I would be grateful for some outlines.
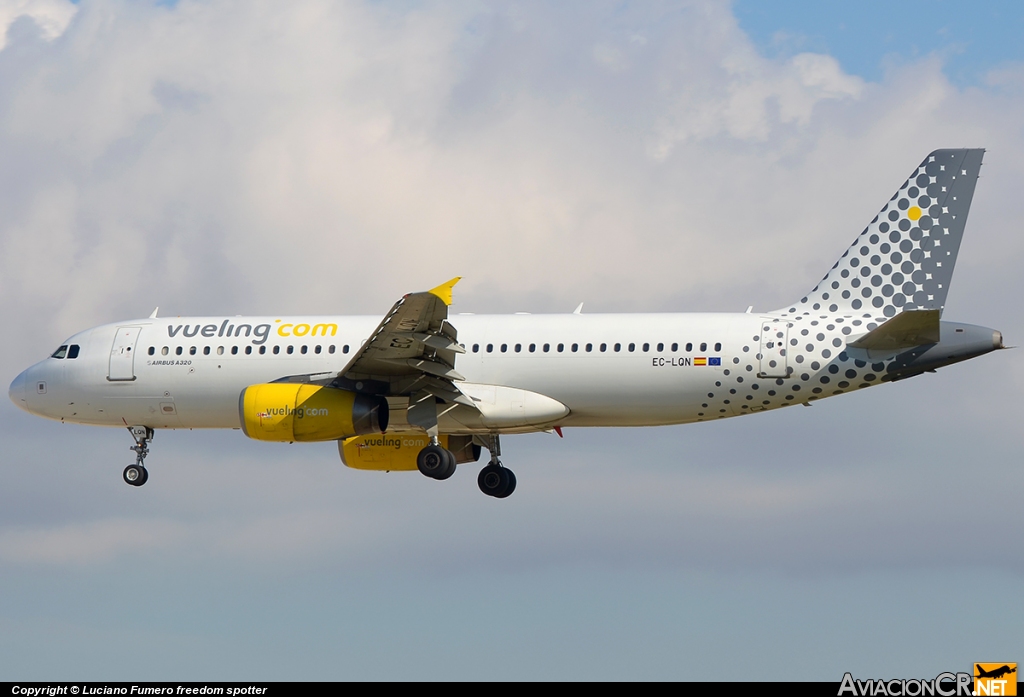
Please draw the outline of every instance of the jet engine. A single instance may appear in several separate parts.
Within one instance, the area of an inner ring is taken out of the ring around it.
[[[354,437],[338,441],[339,453],[344,464],[355,469],[386,471],[414,471],[418,469],[417,458],[420,451],[431,443],[430,438],[424,433],[394,433],[390,434]],[[437,437],[441,446],[451,451],[457,464],[479,461],[482,447],[474,443],[472,436],[459,436],[442,434]]]
[[[383,433],[388,426],[389,411],[386,399],[334,388],[304,383],[273,383],[252,385],[243,390],[239,399],[240,420],[243,432],[249,437],[257,440],[286,442],[338,440],[373,433]]]

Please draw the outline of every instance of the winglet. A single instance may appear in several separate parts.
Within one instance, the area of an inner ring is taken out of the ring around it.
[[[428,292],[434,295],[443,301],[447,305],[452,305],[453,286],[461,280],[461,277],[455,277],[447,282],[432,289]]]
[[[157,312],[158,314],[159,307],[156,307],[152,313],[149,317],[154,319],[157,318]]]

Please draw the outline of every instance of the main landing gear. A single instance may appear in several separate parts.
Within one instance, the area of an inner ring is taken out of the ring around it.
[[[144,426],[134,426],[127,428],[137,444],[129,448],[136,453],[136,463],[126,467],[123,472],[123,478],[126,483],[133,486],[143,486],[148,480],[148,472],[144,464],[144,459],[149,454],[148,446],[154,436],[154,429]]]
[[[452,452],[440,446],[436,439],[432,439],[432,443],[421,450],[417,457],[417,466],[421,473],[428,477],[441,480],[451,477],[456,468],[456,458]]]
[[[485,444],[491,454],[490,462],[480,472],[478,479],[478,486],[484,494],[497,498],[505,498],[511,495],[516,487],[516,478],[513,472],[500,463],[500,445],[498,434],[487,436]],[[421,450],[417,457],[417,467],[424,475],[437,480],[443,480],[452,476],[456,468],[456,457],[452,452],[440,446],[434,438],[432,443]]]
[[[487,440],[487,447],[491,455],[489,463],[480,472],[478,476],[478,486],[484,494],[497,498],[505,498],[511,495],[516,487],[516,477],[511,470],[503,466],[500,460],[500,443],[498,434],[489,434]]]

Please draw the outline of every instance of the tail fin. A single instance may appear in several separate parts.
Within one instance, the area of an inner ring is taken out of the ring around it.
[[[785,315],[821,312],[894,316],[905,309],[943,309],[984,153],[984,149],[948,149],[934,151],[925,159],[813,290],[793,306],[778,311]]]

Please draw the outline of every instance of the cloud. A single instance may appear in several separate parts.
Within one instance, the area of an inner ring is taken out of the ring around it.
[[[771,309],[801,296],[815,283],[930,149],[962,145],[990,147],[950,300],[949,313],[1002,328],[1011,342],[1024,328],[1013,300],[1020,295],[1022,246],[1011,205],[1022,173],[1020,66],[1003,66],[984,86],[960,89],[949,83],[936,56],[900,66],[876,84],[846,73],[833,57],[813,52],[772,59],[757,52],[724,3],[573,4],[394,6],[379,3],[271,2],[143,4],[103,0],[81,5],[17,4],[44,30],[10,32],[0,61],[0,284],[3,325],[18,328],[18,340],[0,346],[0,361],[11,377],[73,331],[161,308],[167,314],[308,312],[382,314],[400,294],[464,274],[456,295],[456,311],[568,311],[583,299],[590,311]],[[151,546],[247,558],[314,558],[323,548],[358,557],[378,547],[406,549],[400,531],[418,518],[358,505],[355,520],[328,501],[310,511],[276,485],[267,510],[184,524],[176,502],[137,530],[92,509],[68,524],[5,528],[2,549],[7,562],[78,563],[82,555],[107,560]],[[619,466],[633,455],[595,452],[594,460],[615,465],[587,499],[570,504],[584,520],[615,502],[658,511],[615,538],[624,551],[638,547],[650,526],[683,526],[721,514],[730,524],[698,545],[712,567],[737,548],[750,517],[815,528],[829,517],[816,502],[870,489],[863,476],[753,477],[744,469],[705,481],[693,473],[644,475]],[[1012,415],[1024,373],[1009,366],[1006,391],[972,382],[955,394],[973,405],[961,418],[981,430]],[[425,516],[434,505],[410,479],[358,489],[373,500],[398,487],[398,499]],[[203,464],[187,471],[202,479],[211,461],[238,447],[236,433],[178,453]],[[901,385],[863,403],[886,412],[911,394],[947,398]],[[573,482],[546,478],[558,495],[537,504],[543,512],[572,497]],[[816,541],[783,558],[799,566],[828,550]],[[438,555],[478,549],[486,540],[468,533]],[[636,445],[643,452],[684,437],[668,430]],[[95,450],[92,463],[120,487],[103,451]],[[999,431],[992,447],[1018,452],[1012,432]],[[786,468],[781,448],[763,457],[768,472]],[[811,433],[805,458],[834,445]],[[445,501],[463,514],[473,486]],[[277,451],[251,450],[254,462],[273,464]],[[908,422],[933,433],[928,415],[910,413]],[[572,540],[556,537],[544,553],[557,556]],[[360,529],[374,545],[329,532]],[[180,501],[196,502],[204,495],[182,485]],[[713,438],[698,430],[685,437],[713,448]],[[1006,366],[999,355],[980,359],[997,371]],[[921,447],[942,450],[942,432]],[[789,413],[781,423],[798,424],[809,417]],[[745,420],[727,438],[746,438]],[[592,532],[595,550],[608,527]]]
[[[850,74],[832,56],[805,50],[771,58],[756,50],[724,2],[445,4],[260,0],[170,3],[93,0],[86,3],[6,2],[0,9],[0,373],[11,378],[76,330],[133,316],[220,313],[383,313],[403,294],[461,275],[454,311],[497,312],[639,311],[768,310],[802,296],[815,284],[927,152],[940,147],[988,147],[945,317],[995,327],[1015,346],[1023,335],[1024,249],[1015,203],[1024,174],[1024,65],[1003,64],[976,87],[950,84],[940,55],[899,63],[878,83]],[[1012,532],[1022,528],[1019,409],[1024,369],[1004,351],[904,382],[759,416],[683,427],[580,431],[503,438],[503,460],[519,475],[516,495],[498,502],[476,491],[476,465],[464,466],[449,480],[346,470],[333,444],[278,445],[250,441],[237,431],[160,431],[153,445],[146,488],[126,487],[119,473],[133,458],[125,431],[54,424],[0,404],[0,621],[14,628],[8,653],[47,680],[57,665],[82,675],[182,673],[225,679],[259,675],[462,677],[493,670],[494,646],[513,646],[507,675],[593,677],[704,676],[743,654],[741,670],[760,678],[802,654],[822,677],[859,665],[904,671],[910,645],[925,675],[966,642],[986,646],[1012,628],[1024,558]],[[454,646],[403,664],[402,674],[381,645]],[[126,667],[122,646],[157,646]],[[902,630],[881,637],[876,628],[893,616]],[[962,638],[952,645],[933,619]]]
[[[42,37],[48,41],[52,41],[63,34],[76,12],[76,8],[74,4],[65,0],[7,0],[0,8],[0,51],[6,46],[8,32],[13,24],[20,19],[28,19],[36,25]]]

